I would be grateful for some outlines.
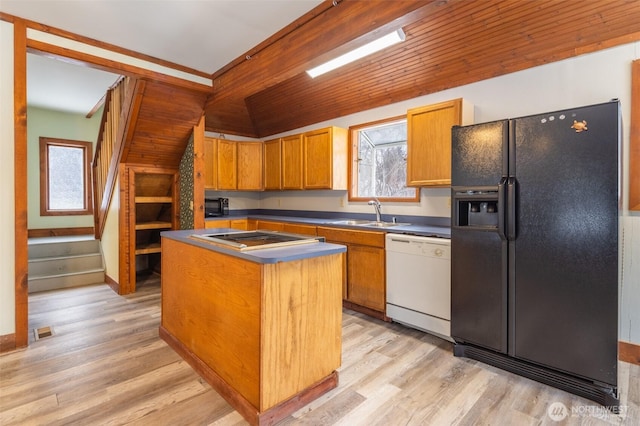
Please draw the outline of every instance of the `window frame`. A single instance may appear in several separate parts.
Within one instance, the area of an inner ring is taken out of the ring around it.
[[[91,172],[92,152],[93,145],[91,142],[45,137],[39,137],[39,143],[40,165],[40,216],[47,216],[93,215],[92,190]],[[83,168],[84,182],[83,197],[85,208],[81,209],[65,210],[51,210],[49,207],[49,160],[48,151],[49,146],[57,146],[83,149]]]
[[[362,197],[356,196],[358,187],[358,179],[354,175],[358,169],[357,165],[358,151],[358,142],[357,133],[364,128],[371,127],[402,120],[408,120],[406,115],[392,117],[383,119],[356,125],[349,127],[348,138],[349,142],[348,159],[349,166],[348,169],[348,201],[360,202],[365,202],[370,200],[374,197]],[[406,187],[415,191],[413,197],[375,197],[375,198],[382,202],[401,202],[414,203],[420,201],[420,188],[416,188]]]

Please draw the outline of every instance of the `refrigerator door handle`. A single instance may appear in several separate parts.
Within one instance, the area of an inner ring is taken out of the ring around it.
[[[516,198],[517,182],[514,177],[509,177],[507,182],[506,189],[506,239],[513,242],[516,238]]]
[[[507,240],[507,236],[505,230],[505,215],[504,211],[500,213],[500,209],[503,209],[507,200],[506,193],[507,179],[506,177],[502,177],[498,185],[498,204],[499,208],[498,221],[498,234],[502,240]]]

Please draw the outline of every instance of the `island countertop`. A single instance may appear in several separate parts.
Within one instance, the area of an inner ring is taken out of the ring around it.
[[[203,240],[190,237],[194,235],[241,232],[240,230],[229,228],[210,228],[208,229],[166,231],[161,233],[161,237],[172,239],[206,249],[233,256],[256,263],[265,264],[270,264],[282,262],[286,262],[346,252],[346,247],[342,245],[322,242],[295,245],[284,247],[278,247],[252,250],[247,252],[243,252],[207,242]]]

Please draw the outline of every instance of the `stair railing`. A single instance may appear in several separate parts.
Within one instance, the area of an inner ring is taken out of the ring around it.
[[[132,116],[131,112],[134,107],[134,94],[136,87],[136,79],[131,77],[122,77],[107,91],[101,123],[92,166],[93,180],[94,226],[95,239],[101,239],[118,172],[118,167],[124,146],[126,142],[126,129]]]

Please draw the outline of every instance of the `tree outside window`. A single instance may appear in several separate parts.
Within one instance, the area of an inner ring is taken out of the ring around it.
[[[92,206],[90,166],[92,155],[92,144],[88,142],[40,137],[40,211],[42,216],[63,215],[85,215],[92,214],[93,210]]]
[[[351,182],[349,194],[349,199],[353,201],[374,199],[391,201],[419,201],[418,189],[406,187],[407,179],[406,169],[407,161],[407,126],[406,117],[355,126],[350,128],[351,148]]]

